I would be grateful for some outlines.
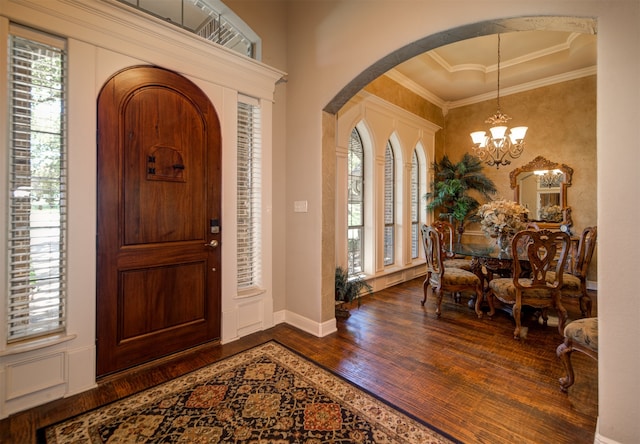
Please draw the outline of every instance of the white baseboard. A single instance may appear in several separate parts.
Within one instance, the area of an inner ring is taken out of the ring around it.
[[[323,337],[337,331],[336,321],[334,317],[328,321],[321,323],[316,322],[290,311],[285,311],[283,321],[295,327],[318,337]],[[276,318],[274,314],[274,322]],[[281,319],[281,316],[277,317]]]
[[[599,417],[597,423],[596,428],[596,432],[594,438],[594,444],[623,444],[621,442],[607,438],[603,436],[599,433]]]

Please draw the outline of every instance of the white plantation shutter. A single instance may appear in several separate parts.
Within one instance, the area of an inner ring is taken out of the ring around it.
[[[364,241],[364,209],[365,181],[364,183],[365,155],[362,140],[357,128],[353,128],[349,143],[347,162],[348,168],[348,199],[347,203],[348,223],[348,275],[353,276],[363,273],[363,266],[365,250]]]
[[[261,115],[258,103],[248,98],[240,97],[238,105],[238,136],[237,159],[237,283],[238,290],[259,286],[261,275],[261,202],[262,186],[261,163]]]
[[[65,328],[67,203],[66,198],[66,111],[65,58],[64,41],[12,25],[10,33],[8,69],[9,87],[9,133],[8,218],[8,271],[7,308],[8,342],[60,331]]]
[[[387,142],[385,153],[384,178],[384,244],[383,248],[384,256],[384,265],[392,265],[395,261],[395,244],[394,240],[395,228],[395,161],[392,147],[390,142]]]
[[[418,257],[419,253],[419,226],[420,204],[419,189],[420,191],[419,172],[419,162],[416,150],[414,150],[412,155],[411,176],[411,254],[411,258],[414,259]]]

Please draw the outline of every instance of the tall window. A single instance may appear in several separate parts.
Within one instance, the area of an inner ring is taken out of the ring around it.
[[[384,265],[392,265],[395,260],[394,256],[395,208],[395,161],[391,144],[388,140],[385,152],[384,179],[384,244],[383,248],[384,254]]]
[[[420,199],[419,195],[420,191],[419,172],[419,162],[416,150],[414,150],[412,157],[411,172],[410,198],[411,204],[411,258],[414,259],[418,257],[419,253],[419,227],[420,205]]]
[[[8,238],[7,338],[10,342],[61,331],[65,329],[67,199],[66,120],[66,89],[65,42],[53,37],[39,34],[17,27],[12,27],[9,36],[8,76],[9,80],[9,113]]]
[[[362,141],[357,129],[353,128],[350,139],[347,159],[348,177],[348,234],[347,238],[348,246],[348,271],[349,275],[355,275],[363,272],[364,247],[364,151]]]
[[[239,290],[259,286],[261,275],[261,237],[260,233],[261,221],[261,201],[262,191],[261,160],[261,140],[260,109],[257,102],[251,104],[252,99],[244,98],[238,103],[238,137],[237,160],[237,263],[238,271],[237,284]]]

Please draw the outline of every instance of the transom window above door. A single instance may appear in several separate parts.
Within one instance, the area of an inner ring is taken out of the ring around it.
[[[219,0],[116,0],[121,2],[193,33],[209,41],[213,42],[249,57],[260,60],[260,38],[247,25]]]

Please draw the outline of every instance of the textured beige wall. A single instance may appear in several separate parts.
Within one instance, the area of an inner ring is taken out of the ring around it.
[[[415,93],[406,88],[401,86],[396,82],[385,76],[381,76],[373,81],[364,88],[364,90],[400,107],[441,127],[443,126],[444,120],[441,108],[431,103]]]
[[[485,168],[485,173],[497,184],[499,197],[513,199],[514,195],[510,187],[509,172],[528,163],[538,156],[542,156],[551,161],[565,164],[574,169],[572,185],[567,190],[567,200],[573,211],[574,230],[580,232],[583,228],[597,223],[596,174],[596,76],[587,77],[500,98],[502,111],[511,117],[510,126],[528,125],[525,150],[519,159],[512,159],[512,165]],[[485,130],[490,126],[483,121],[497,110],[496,99],[450,110],[446,117],[446,145],[443,150],[453,160],[459,159],[471,149],[470,131]]]
[[[519,159],[512,159],[512,164],[498,168],[487,166],[483,172],[495,182],[498,189],[497,197],[513,199],[515,194],[510,187],[509,172],[528,163],[539,155],[551,161],[565,164],[574,169],[572,185],[567,189],[567,203],[572,208],[573,232],[578,236],[585,227],[597,224],[596,102],[596,76],[594,75],[499,98],[502,111],[511,117],[510,126],[528,125],[525,150]],[[497,110],[496,99],[450,110],[446,117],[444,152],[455,162],[471,149],[470,131],[485,130],[490,126],[483,121]],[[597,281],[597,256],[595,253],[588,277],[589,281]],[[478,230],[473,225],[468,230]]]

